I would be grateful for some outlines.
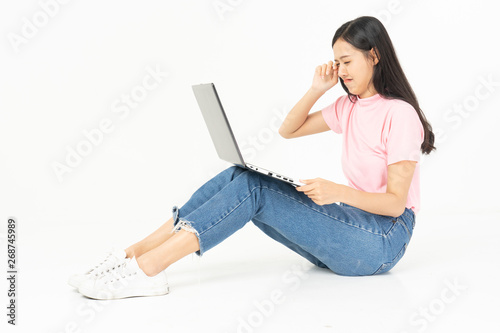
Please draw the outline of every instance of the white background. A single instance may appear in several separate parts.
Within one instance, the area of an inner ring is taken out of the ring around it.
[[[51,8],[52,15],[43,14],[42,1],[3,1],[0,5],[0,206],[1,231],[5,235],[7,217],[14,216],[19,222],[18,233],[21,305],[37,298],[37,289],[25,286],[31,284],[44,288],[48,282],[40,277],[41,271],[67,274],[72,266],[107,250],[111,244],[129,245],[147,235],[170,217],[173,205],[182,205],[199,186],[229,165],[218,159],[191,90],[191,84],[215,82],[236,136],[250,162],[284,173],[305,178],[321,177],[346,184],[340,165],[341,137],[332,132],[291,140],[282,139],[276,131],[285,115],[309,88],[315,66],[333,59],[331,40],[336,29],[345,22],[363,15],[374,15],[383,21],[391,37],[401,63],[424,111],[437,135],[437,151],[421,159],[421,224],[451,222],[454,216],[469,216],[463,230],[483,229],[483,233],[497,236],[500,228],[484,229],[478,213],[492,213],[498,223],[498,166],[500,74],[498,63],[498,13],[495,1],[429,1],[265,1],[261,0],[181,1],[70,1]],[[69,149],[75,149],[87,140],[83,132],[95,130],[103,119],[109,119],[113,126],[80,162],[58,178],[54,163],[66,164]],[[113,111],[123,95],[138,91],[149,69],[168,74],[125,117]],[[321,98],[312,110],[320,110],[345,93],[339,84]],[[46,317],[57,327],[57,312],[66,305],[52,300],[62,308],[47,309]],[[19,306],[19,322],[27,325],[32,312]],[[4,303],[6,286],[2,286],[0,305]],[[458,238],[455,245],[459,248],[465,239]],[[64,283],[67,275],[56,278]],[[26,28],[35,23],[35,30]]]

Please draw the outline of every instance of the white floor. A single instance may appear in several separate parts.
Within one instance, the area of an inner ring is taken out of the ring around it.
[[[158,297],[138,298],[104,302],[86,299],[65,283],[70,274],[83,270],[101,256],[107,247],[94,232],[68,229],[67,233],[78,233],[78,239],[97,239],[85,252],[75,241],[60,239],[53,235],[64,233],[64,226],[57,226],[58,233],[47,227],[31,234],[26,231],[19,245],[19,269],[18,327],[8,326],[8,332],[141,332],[372,332],[399,333],[408,332],[500,332],[498,316],[500,312],[498,276],[500,272],[500,212],[481,215],[469,214],[430,214],[423,212],[417,218],[417,226],[405,256],[393,270],[384,275],[356,278],[339,276],[327,270],[315,267],[280,244],[268,238],[250,223],[224,242],[201,257],[190,255],[169,268],[170,294]],[[1,327],[7,327],[4,314]],[[71,263],[71,258],[75,258],[77,264]]]

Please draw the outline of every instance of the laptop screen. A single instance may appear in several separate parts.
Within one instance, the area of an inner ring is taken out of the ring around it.
[[[245,166],[245,163],[241,154],[234,136],[213,83],[206,84],[193,85],[192,88],[206,124],[209,131],[210,135],[219,157],[223,160],[241,166]]]

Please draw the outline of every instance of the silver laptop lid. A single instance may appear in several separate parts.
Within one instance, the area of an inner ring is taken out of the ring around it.
[[[219,157],[223,160],[244,167],[245,163],[239,149],[236,141],[214,85],[213,83],[193,85],[192,88],[206,124],[215,147]]]

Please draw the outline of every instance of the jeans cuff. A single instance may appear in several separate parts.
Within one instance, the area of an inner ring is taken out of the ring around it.
[[[201,248],[201,245],[200,236],[197,230],[192,226],[192,222],[191,222],[179,217],[179,208],[175,205],[172,210],[174,225],[173,230],[172,228],[171,233],[176,233],[180,231],[181,229],[192,233],[196,235],[201,249],[195,252],[200,258],[202,254]]]

